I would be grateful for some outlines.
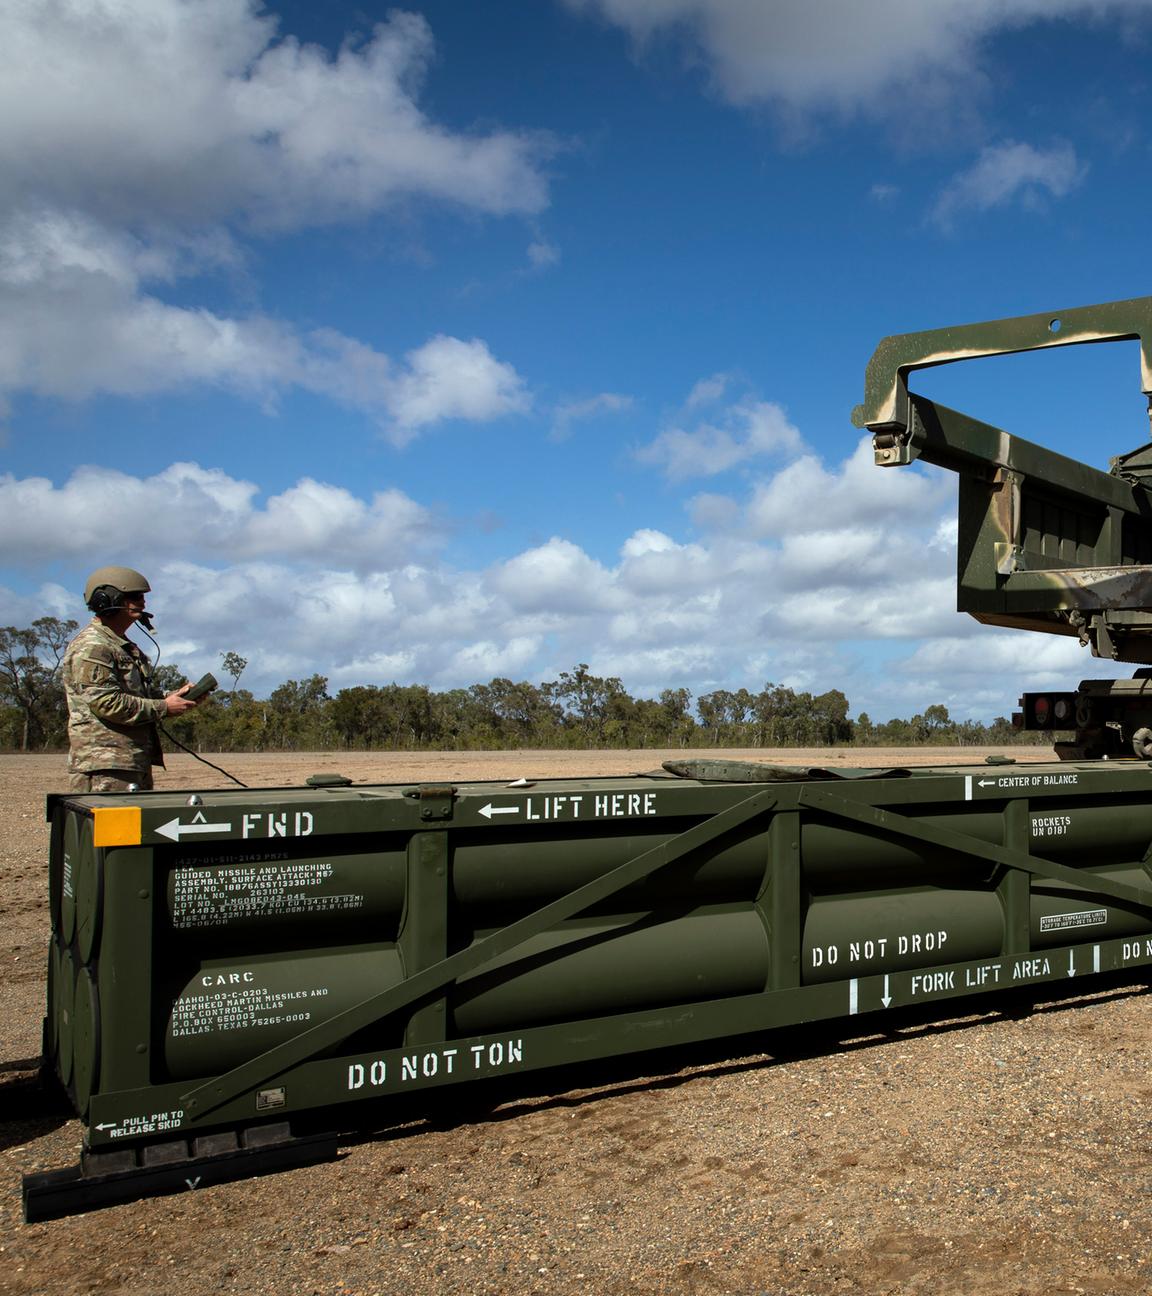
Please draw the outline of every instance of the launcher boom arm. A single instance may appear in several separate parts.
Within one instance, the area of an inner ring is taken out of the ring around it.
[[[978,358],[1075,345],[1131,340],[1139,341],[1141,391],[1152,395],[1152,296],[1111,303],[887,337],[879,343],[866,369],[864,402],[853,411],[853,423],[872,432],[876,464],[885,467],[906,465],[918,458],[956,472],[959,478],[957,606],[983,623],[1079,637],[1098,656],[1126,662],[1152,663],[1152,443],[1112,460],[1111,472],[1100,471],[909,391],[908,376],[917,370]]]

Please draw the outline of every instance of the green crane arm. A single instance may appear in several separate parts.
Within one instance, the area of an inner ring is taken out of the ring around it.
[[[1108,474],[910,392],[907,378],[913,371],[970,359],[1082,344],[1136,339],[1140,345],[1141,391],[1152,395],[1152,296],[888,337],[879,343],[866,369],[864,402],[853,411],[853,424],[870,429],[878,466],[904,466],[919,458],[959,474],[958,608],[985,623],[1077,636],[1098,656],[1152,664],[1152,443],[1113,460]]]
[[[853,425],[874,430],[907,427],[909,420],[908,375],[914,371],[971,359],[1082,344],[1127,340],[1140,341],[1142,392],[1152,394],[1152,296],[1108,303],[885,337],[876,348],[865,372],[865,401],[852,411]]]

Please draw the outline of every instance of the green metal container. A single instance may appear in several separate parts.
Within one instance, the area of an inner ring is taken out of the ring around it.
[[[649,913],[610,922],[576,920],[534,938],[460,982],[450,1000],[452,1022],[458,1034],[466,1036],[491,1032],[513,1032],[532,1026],[579,1020],[617,1012],[666,1007],[759,992],[766,985],[769,973],[768,940],[762,917],[751,909],[701,912],[664,922],[653,922]]]
[[[57,1068],[59,1053],[59,1034],[60,1024],[57,1012],[52,1010],[52,1005],[58,1005],[61,999],[60,987],[61,967],[61,946],[58,938],[54,934],[49,941],[46,962],[46,984],[47,1000],[50,1007],[44,1019],[44,1036],[45,1060],[53,1069]]]
[[[1050,980],[1066,987],[1080,977],[1152,963],[1152,767],[1142,762],[1008,767],[960,766],[839,779],[820,771],[751,770],[729,781],[714,761],[706,778],[551,779],[520,790],[497,784],[311,788],[181,795],[162,793],[52,798],[54,875],[60,879],[59,932],[53,943],[48,1032],[58,1074],[71,1088],[91,1149],[142,1145],[322,1109],[335,1125],[343,1107],[533,1070],[812,1021],[932,1003]]]
[[[56,974],[51,982],[47,1017],[52,1024],[51,1033],[56,1043],[55,1071],[65,1088],[71,1085],[74,1056],[74,1008],[77,968],[70,951],[57,945],[58,957]]]
[[[165,883],[167,920],[173,932],[198,947],[245,948],[266,933],[278,944],[294,931],[310,939],[349,941],[357,930],[374,938],[396,937],[404,905],[406,870],[405,841],[397,837],[396,842],[378,841],[371,852],[343,848],[344,842],[323,843],[327,853],[317,854],[316,846],[278,843],[267,849],[224,850],[209,845],[183,851],[169,866]]]
[[[220,1073],[298,1034],[308,1025],[326,1021],[360,1001],[365,986],[387,988],[404,980],[400,956],[395,947],[350,946],[335,953],[312,951],[283,955],[254,955],[239,962],[221,959],[205,960],[173,997],[164,1037],[163,1076],[167,1079],[185,1079]],[[398,1034],[389,1043],[402,1042]]]
[[[75,936],[76,914],[75,904],[77,871],[80,864],[81,844],[82,836],[91,836],[91,824],[80,816],[68,816],[61,821],[62,842],[59,857],[53,856],[49,872],[50,878],[59,878],[59,918],[55,925],[65,943],[70,944]]]
[[[72,1089],[77,1109],[82,1116],[88,1112],[91,1097],[99,1080],[102,1057],[101,1042],[100,1004],[92,968],[82,965],[77,971],[74,988],[72,1019]]]

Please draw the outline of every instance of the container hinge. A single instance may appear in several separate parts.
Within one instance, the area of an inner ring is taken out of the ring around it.
[[[457,789],[454,785],[428,784],[404,789],[403,796],[420,800],[420,819],[427,821],[441,821],[451,819],[453,811],[453,806]]]

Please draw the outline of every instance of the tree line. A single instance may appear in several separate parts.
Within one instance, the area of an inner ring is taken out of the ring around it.
[[[718,689],[694,698],[688,688],[664,689],[656,699],[631,697],[618,678],[595,676],[584,662],[543,684],[504,679],[439,692],[422,685],[356,685],[330,693],[328,677],[318,674],[280,684],[263,700],[239,685],[248,661],[233,651],[220,654],[225,686],[192,711],[164,725],[181,744],[199,751],[428,750],[538,748],[756,748],[829,746],[983,745],[1052,741],[1049,735],[1021,735],[1003,716],[988,724],[953,721],[944,705],[929,706],[923,714],[876,724],[865,712],[852,721],[848,698],[836,688],[817,694],[768,683],[759,691]],[[59,672],[66,646],[79,627],[75,621],[42,616],[28,628],[0,628],[0,749],[43,752],[67,747],[67,713]],[[185,677],[176,665],[159,666],[155,680],[166,692],[179,686]]]

